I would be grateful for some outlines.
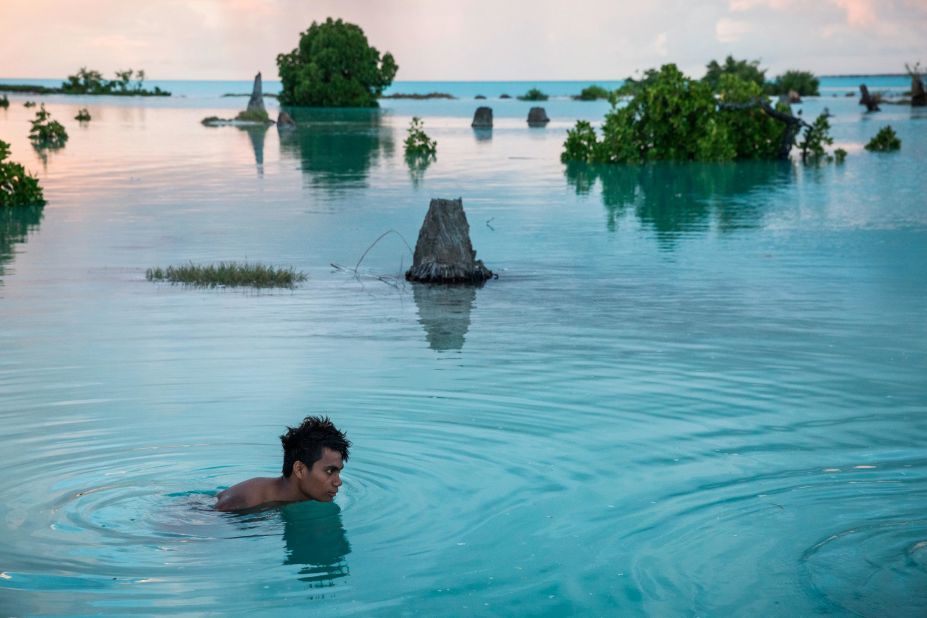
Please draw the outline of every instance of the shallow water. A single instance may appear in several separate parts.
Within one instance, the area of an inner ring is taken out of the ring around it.
[[[31,112],[15,95],[0,116],[0,138],[13,143],[13,157],[40,174],[49,205],[0,218],[0,443],[6,473],[0,479],[0,608],[3,614],[228,613],[438,615],[923,615],[927,609],[927,303],[927,204],[922,189],[927,113],[896,106],[866,117],[851,97],[809,99],[802,107],[807,119],[829,106],[836,143],[851,152],[844,165],[807,168],[795,164],[679,165],[610,169],[566,168],[557,160],[566,130],[577,117],[600,121],[604,106],[563,100],[547,106],[553,121],[545,130],[525,127],[526,102],[497,103],[497,128],[486,134],[469,129],[474,102],[388,102],[381,113],[314,114],[297,134],[201,127],[204,115],[231,115],[229,99],[182,100],[43,99],[72,135],[66,147],[41,158],[25,140]],[[250,476],[278,473],[279,435],[286,425],[319,410],[330,414],[355,443],[335,505],[301,504],[250,515],[219,514],[210,509],[216,491]],[[431,197],[462,197],[479,257],[500,276],[480,289],[425,288],[400,282],[413,243]],[[306,271],[310,281],[293,291],[200,290],[145,282],[146,267],[231,259],[263,261]],[[412,113],[438,141],[438,160],[424,170],[408,169],[401,144]],[[870,154],[861,145],[889,122],[904,141],[899,154]],[[83,127],[69,119],[85,104],[95,119]],[[381,233],[393,229],[360,262],[360,277],[348,272]]]

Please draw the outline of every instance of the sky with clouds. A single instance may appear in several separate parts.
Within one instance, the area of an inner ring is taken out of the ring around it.
[[[400,68],[396,80],[588,80],[621,79],[639,70],[674,62],[691,75],[700,76],[707,62],[731,54],[738,58],[759,59],[772,75],[794,67],[824,74],[903,72],[905,61],[927,63],[927,0],[651,0],[643,3],[615,0],[203,0],[0,0],[0,77],[62,78],[84,65],[110,76],[116,68],[144,68],[149,79],[247,79],[259,69],[267,79],[276,79],[276,54],[294,49],[300,35],[313,21],[336,16],[361,26],[374,46],[395,56]]]

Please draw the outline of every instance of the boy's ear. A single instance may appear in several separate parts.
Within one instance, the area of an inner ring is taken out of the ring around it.
[[[293,470],[299,479],[307,472],[307,466],[301,461],[297,460],[293,466]]]

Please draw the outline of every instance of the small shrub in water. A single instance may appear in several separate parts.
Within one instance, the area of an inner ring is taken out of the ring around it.
[[[805,163],[815,163],[832,160],[831,156],[826,153],[825,145],[833,144],[833,139],[829,134],[830,127],[826,113],[821,113],[810,127],[806,127],[802,140],[798,145],[801,152],[802,161]]]
[[[525,101],[546,101],[549,97],[544,93],[540,90],[536,88],[531,88],[523,95],[516,97],[520,100]]]
[[[413,117],[408,130],[408,134],[404,143],[405,153],[406,157],[414,157],[423,156],[427,157],[435,155],[437,143],[424,132],[422,120],[418,117]]]
[[[876,152],[885,152],[899,150],[901,146],[901,141],[889,124],[880,130],[865,146],[865,149]]]
[[[22,206],[40,206],[46,204],[38,179],[28,174],[22,165],[11,161],[5,161],[10,152],[10,145],[0,139],[0,208]]]
[[[32,142],[38,147],[58,148],[64,145],[68,139],[67,132],[62,124],[54,120],[50,120],[51,114],[46,111],[43,104],[38,112],[36,112],[36,119],[31,121],[32,126],[29,137]]]
[[[82,122],[86,122],[91,120],[91,116],[87,108],[81,108],[75,118],[75,120]]]
[[[23,103],[24,107],[29,108],[33,107],[37,104],[33,101],[27,101]]]
[[[847,155],[847,151],[841,148],[836,148],[834,154],[835,160],[838,165],[844,163]]]
[[[220,286],[265,288],[278,287],[292,288],[297,283],[304,282],[308,278],[304,273],[295,271],[291,268],[277,268],[261,264],[226,262],[220,262],[215,265],[200,266],[191,263],[183,266],[170,266],[165,269],[159,267],[146,270],[146,279],[150,281],[164,281],[202,287],[216,287]]]
[[[573,98],[577,100],[592,101],[602,99],[609,99],[610,92],[606,88],[596,85],[590,85],[582,90],[580,94]]]
[[[9,107],[9,101],[6,95],[3,95],[0,99],[0,108],[4,108],[4,109]]]

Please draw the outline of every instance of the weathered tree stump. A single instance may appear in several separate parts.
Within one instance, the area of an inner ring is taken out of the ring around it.
[[[405,274],[406,280],[427,283],[453,283],[480,284],[493,276],[492,272],[484,266],[483,262],[477,259],[469,237],[469,226],[462,204],[462,198],[456,200],[432,199],[418,236],[412,266]]]
[[[860,105],[865,105],[868,112],[880,111],[879,102],[879,96],[870,94],[866,85],[862,83],[859,87],[861,95],[859,102]]]
[[[253,90],[246,109],[246,113],[263,113],[266,117],[266,111],[263,100],[262,87],[262,79],[261,74],[259,71],[254,78]]]
[[[788,95],[788,103],[793,104],[801,103],[802,101],[800,94],[794,90],[789,90]]]
[[[493,128],[493,113],[491,107],[481,106],[476,109],[471,126],[474,128]]]
[[[532,107],[529,111],[527,119],[528,125],[531,127],[544,127],[550,120],[546,113],[545,109],[542,107]]]

